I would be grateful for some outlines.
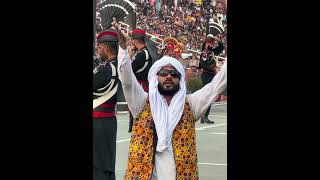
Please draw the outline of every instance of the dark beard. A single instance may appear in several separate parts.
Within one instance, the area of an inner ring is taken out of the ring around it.
[[[166,96],[172,96],[177,92],[178,92],[180,88],[179,84],[175,84],[173,88],[174,89],[169,90],[165,90],[162,84],[159,83],[158,85],[158,89],[160,94]]]

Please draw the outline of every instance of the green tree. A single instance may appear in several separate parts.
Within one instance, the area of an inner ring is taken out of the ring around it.
[[[202,82],[199,76],[194,76],[194,75],[190,77],[187,82],[187,91],[188,93],[192,93],[202,88]]]

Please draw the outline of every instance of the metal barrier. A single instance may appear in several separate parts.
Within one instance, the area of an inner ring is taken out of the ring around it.
[[[163,39],[153,35],[149,33],[146,33],[147,36],[151,37],[150,39],[157,44],[158,44],[157,48],[163,49],[165,45],[164,46],[164,41]],[[123,31],[125,31],[126,34],[129,35],[129,32],[132,30],[128,24],[121,22],[119,22],[120,26]],[[186,53],[190,53],[191,52],[199,54],[201,54],[201,51],[188,48]],[[219,59],[226,60],[226,58],[225,57],[217,56],[215,56]],[[158,42],[159,41],[161,42]]]
[[[164,43],[163,39],[158,37],[146,32],[146,35],[150,37],[151,40],[157,44],[158,44],[158,48],[159,48],[163,49],[164,47]],[[119,22],[121,29],[125,31],[128,36],[129,34],[129,32],[132,31],[132,30],[128,24],[121,22]]]

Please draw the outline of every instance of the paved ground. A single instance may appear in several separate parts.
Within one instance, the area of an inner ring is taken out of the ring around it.
[[[200,120],[196,124],[196,129],[199,172],[200,176],[200,180],[227,180],[227,103],[219,103],[212,106],[209,118],[215,121],[215,124],[200,124]],[[126,167],[128,151],[130,135],[128,132],[128,126],[129,114],[120,114],[122,115],[117,115],[118,121],[117,147],[116,166],[116,174],[117,180],[121,180],[123,179]]]

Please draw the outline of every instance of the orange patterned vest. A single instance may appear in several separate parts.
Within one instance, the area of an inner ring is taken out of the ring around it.
[[[150,180],[152,176],[157,138],[155,127],[152,117],[150,107],[149,101],[148,99],[143,110],[134,121],[131,135],[131,139],[129,147],[128,164],[125,177],[125,180]],[[197,152],[196,148],[195,125],[195,121],[189,105],[186,98],[183,114],[173,133],[172,142],[173,148],[176,167],[176,180],[198,180]]]

